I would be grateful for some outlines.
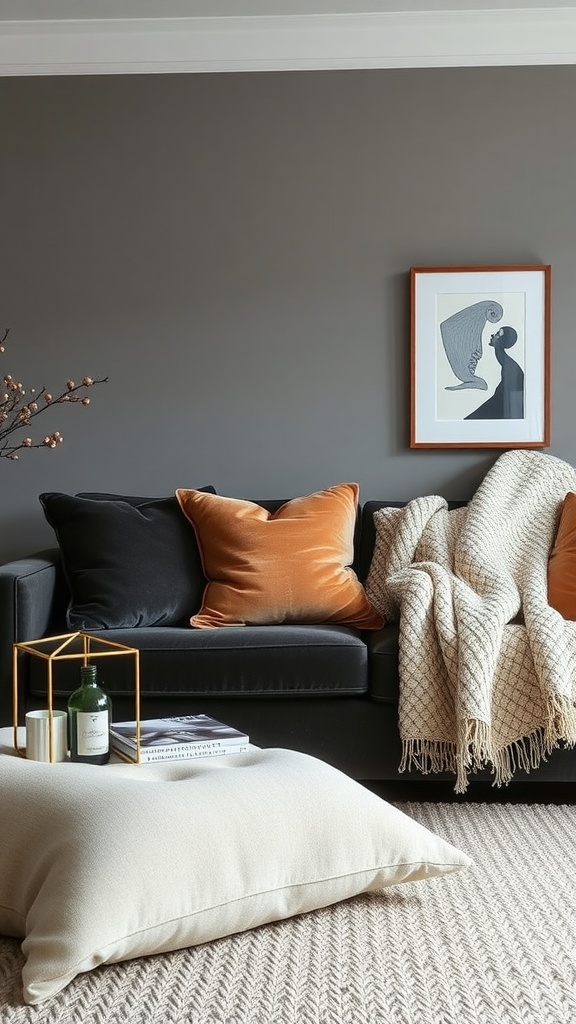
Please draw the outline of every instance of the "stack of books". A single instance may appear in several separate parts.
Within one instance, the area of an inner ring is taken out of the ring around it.
[[[227,755],[245,752],[249,749],[249,736],[235,728],[206,715],[198,715],[145,720],[140,722],[140,763]],[[137,722],[113,723],[110,728],[110,741],[111,749],[134,760],[137,758]]]

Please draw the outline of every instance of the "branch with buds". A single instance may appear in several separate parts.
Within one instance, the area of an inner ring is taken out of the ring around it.
[[[15,432],[20,430],[25,431],[31,421],[51,406],[66,403],[79,403],[84,406],[89,406],[91,399],[85,393],[90,387],[108,382],[108,377],[95,379],[86,375],[78,385],[72,380],[67,381],[65,389],[55,396],[43,386],[38,392],[32,387],[29,392],[29,398],[22,383],[17,381],[9,374],[5,374],[0,383],[0,458],[19,459],[19,450],[34,448],[56,448],[64,439],[57,429],[43,439],[35,443],[31,437],[25,436],[18,442],[6,440]],[[5,349],[4,343],[11,329],[6,328],[0,340],[0,354],[4,353]]]

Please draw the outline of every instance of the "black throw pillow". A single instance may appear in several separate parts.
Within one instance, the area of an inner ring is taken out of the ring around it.
[[[195,534],[180,508],[175,496],[155,499],[100,495],[72,495],[56,492],[45,492],[39,496],[46,518],[54,530],[60,547],[63,568],[70,592],[67,619],[68,628],[75,631],[153,626],[188,626],[191,615],[199,609],[206,584]],[[201,489],[215,494],[213,486]]]

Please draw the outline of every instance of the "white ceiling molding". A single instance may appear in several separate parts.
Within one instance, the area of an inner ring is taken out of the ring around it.
[[[471,10],[425,12],[417,11],[356,15],[352,14],[116,19],[0,22],[0,76],[264,71],[560,64],[576,64],[576,6],[551,8]]]

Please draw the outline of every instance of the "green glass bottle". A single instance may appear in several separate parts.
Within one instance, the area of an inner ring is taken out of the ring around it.
[[[97,668],[94,664],[80,666],[81,686],[72,693],[68,701],[68,707],[70,743],[70,757],[72,761],[90,764],[102,765],[107,763],[110,757],[109,730],[112,718],[111,699],[98,684]]]

